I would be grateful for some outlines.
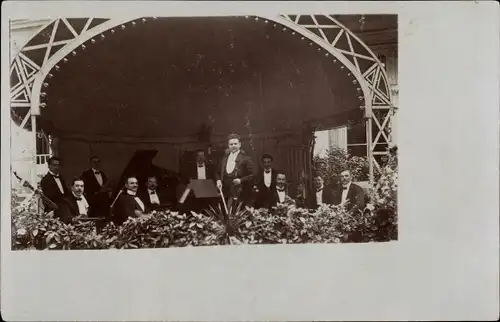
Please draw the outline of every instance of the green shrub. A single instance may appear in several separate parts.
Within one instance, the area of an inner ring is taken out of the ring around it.
[[[189,213],[185,214],[170,211],[156,212],[136,218],[130,218],[122,225],[117,227],[111,222],[97,235],[94,223],[65,224],[53,216],[37,214],[37,206],[34,198],[29,202],[22,201],[17,195],[17,190],[12,190],[12,249],[17,250],[42,249],[60,250],[65,249],[106,249],[155,248],[236,244],[281,244],[314,243],[369,242],[389,241],[397,239],[397,156],[393,152],[389,157],[387,164],[380,172],[380,178],[375,189],[370,193],[373,207],[371,212],[348,212],[343,207],[323,205],[314,212],[298,207],[292,202],[281,204],[271,210],[246,208],[239,206],[230,207],[228,215],[222,208],[212,209],[206,214]],[[333,165],[324,169],[333,173],[340,173],[340,167]]]
[[[326,155],[324,158],[315,157],[313,161],[315,169],[321,173],[327,185],[334,185],[339,183],[339,177],[341,172],[346,169],[350,170],[354,181],[367,181],[369,174],[369,166],[367,158],[365,157],[350,156],[345,149],[334,147],[327,150]]]

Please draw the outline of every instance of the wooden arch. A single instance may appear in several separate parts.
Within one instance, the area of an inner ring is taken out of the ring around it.
[[[390,120],[394,113],[394,108],[387,75],[384,66],[366,44],[331,15],[279,15],[275,16],[246,16],[247,19],[255,19],[257,23],[270,23],[286,32],[296,33],[299,40],[310,46],[316,45],[319,51],[324,51],[326,56],[331,55],[334,62],[338,62],[348,75],[352,77],[353,84],[358,84],[360,107],[364,109],[366,121],[367,151],[370,167],[370,178],[372,182],[374,166],[379,168],[378,157],[388,153],[387,148],[391,141],[390,132]],[[59,67],[80,51],[87,50],[94,43],[123,30],[156,18],[145,17],[141,18],[106,19],[90,18],[71,19],[63,18],[53,20],[41,28],[11,61],[11,87],[10,94],[13,116],[18,117],[22,128],[26,127],[31,119],[31,131],[36,132],[36,118],[45,105],[43,88],[50,85],[50,79]],[[62,40],[58,39],[64,32],[66,36]],[[16,110],[26,111],[18,114]],[[377,127],[373,132],[373,123]],[[38,51],[38,55],[32,54]]]

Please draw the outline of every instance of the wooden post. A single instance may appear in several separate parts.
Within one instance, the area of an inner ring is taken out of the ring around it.
[[[366,128],[367,150],[367,156],[369,168],[369,179],[370,187],[374,188],[374,180],[373,165],[373,161],[372,140],[373,139],[372,132],[372,121],[371,114],[370,116],[366,118]]]
[[[33,160],[32,158],[31,173],[31,183],[33,187],[37,187],[37,141],[36,120],[36,115],[31,114],[31,118],[32,140],[33,147],[32,148],[32,154]]]

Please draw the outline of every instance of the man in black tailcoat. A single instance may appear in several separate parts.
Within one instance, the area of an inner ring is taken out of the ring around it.
[[[228,137],[228,145],[229,151],[223,158],[220,163],[216,173],[216,180],[217,187],[223,191],[224,197],[228,199],[229,205],[239,201],[244,204],[250,204],[252,197],[252,192],[253,182],[256,172],[254,164],[251,158],[244,153],[241,149],[241,141],[239,135],[235,134],[230,134]]]
[[[316,209],[323,204],[332,205],[334,201],[334,193],[332,187],[324,185],[324,180],[320,172],[316,172],[318,173],[313,174],[313,191],[310,193],[308,195],[307,207],[310,209]]]
[[[184,166],[182,176],[182,183],[186,186],[189,184],[191,179],[198,180],[211,180],[215,183],[216,175],[216,170],[214,165],[206,160],[205,151],[201,149],[196,150],[196,154],[194,162],[189,162]],[[183,209],[198,212],[202,212],[211,206],[215,207],[218,202],[219,202],[220,198],[196,198],[193,191],[190,193],[185,201]]]
[[[55,212],[55,216],[61,218],[59,219],[65,223],[71,223],[75,221],[78,217],[84,217],[88,216],[89,210],[89,205],[84,195],[84,181],[80,178],[76,178],[72,180],[70,192],[59,200],[59,208]]]
[[[92,156],[90,160],[91,168],[83,172],[81,176],[84,182],[85,188],[85,196],[90,206],[91,212],[90,217],[101,217],[108,218],[110,210],[109,209],[111,202],[110,198],[111,190],[107,188],[109,179],[101,169],[100,165],[101,162],[98,156]],[[99,221],[97,226],[104,225],[105,221]]]
[[[352,178],[351,174],[349,170],[345,170],[341,172],[340,179],[341,183],[334,192],[334,196],[333,205],[345,205],[347,210],[359,210],[363,211],[365,207],[365,193],[362,187],[352,182]]]
[[[115,224],[120,225],[126,221],[130,217],[138,217],[142,215],[146,210],[144,203],[137,195],[138,187],[138,179],[134,176],[128,175],[125,181],[125,185],[124,189],[119,192],[119,195],[113,207],[113,217]]]
[[[49,170],[47,174],[42,178],[40,183],[41,189],[44,195],[56,204],[58,204],[61,200],[69,191],[69,190],[64,179],[60,173],[60,166],[61,160],[56,157],[52,157],[48,159],[48,164]],[[45,211],[50,211],[50,205],[46,202],[44,202]]]
[[[262,156],[262,168],[259,170],[255,180],[255,186],[258,192],[255,203],[256,208],[268,208],[274,201],[274,197],[276,185],[276,179],[278,171],[273,168],[273,157],[267,153]]]

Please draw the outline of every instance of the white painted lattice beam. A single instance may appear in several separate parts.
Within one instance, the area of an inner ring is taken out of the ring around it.
[[[266,20],[301,36],[298,41],[304,41],[306,45],[314,44],[325,51],[325,55],[331,55],[334,62],[338,61],[354,78],[363,94],[364,105],[360,106],[364,108],[367,121],[367,151],[370,162],[370,168],[380,167],[373,156],[385,153],[373,152],[382,137],[390,144],[390,136],[385,131],[390,131],[390,119],[394,112],[387,74],[383,65],[378,58],[362,40],[330,15],[310,15],[310,20],[306,25],[299,22],[303,16],[297,15],[294,19],[286,15],[274,15],[270,16],[254,17],[258,20]],[[11,106],[21,106],[20,104],[30,104],[30,113],[22,122],[24,126],[31,115],[40,115],[40,97],[43,84],[50,71],[70,53],[77,54],[82,44],[113,28],[126,24],[141,17],[129,17],[118,19],[111,19],[90,29],[93,18],[88,18],[79,36],[68,20],[63,18],[51,21],[41,28],[39,32],[54,23],[51,36],[47,43],[26,47],[14,58],[12,65],[22,84],[11,88]],[[23,52],[46,48],[44,60],[42,66],[39,66],[29,59]],[[55,41],[55,37],[59,25],[65,25],[75,38],[69,40]],[[23,95],[22,91],[26,91],[29,102],[16,102],[17,97]],[[339,30],[333,40],[327,37],[325,30]],[[340,48],[339,43],[343,36],[347,42],[349,48]],[[368,69],[365,71],[360,68],[360,61],[367,62]],[[53,46],[64,46],[49,57]],[[387,113],[381,117],[372,113],[372,109]],[[364,49],[364,53],[356,52],[354,43]],[[372,127],[372,120],[376,127],[377,135],[373,138]],[[29,74],[26,65],[37,72]],[[379,85],[382,80],[385,85],[381,90]],[[317,20],[320,16],[323,18],[321,23]]]
[[[40,115],[40,96],[42,85],[47,76],[52,69],[53,68],[68,55],[74,51],[78,50],[83,43],[99,35],[106,31],[131,21],[131,18],[123,18],[119,19],[115,18],[116,19],[111,19],[81,34],[77,37],[71,40],[62,48],[49,58],[40,69],[33,83],[33,94],[31,97],[31,113],[34,115]]]

